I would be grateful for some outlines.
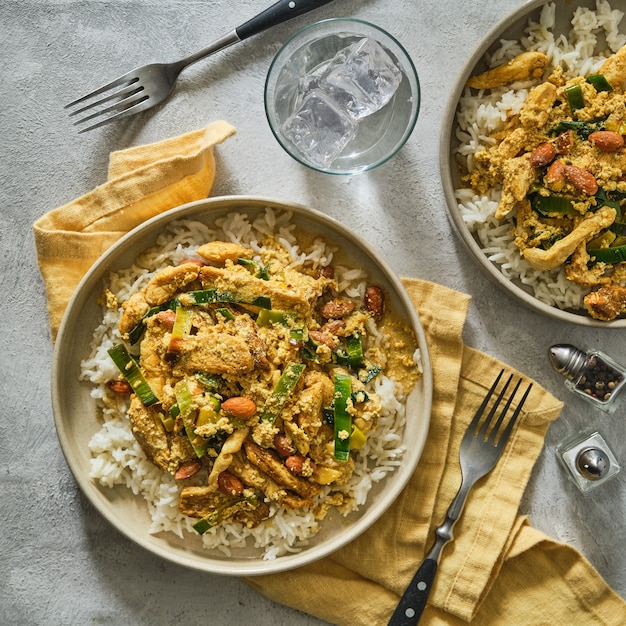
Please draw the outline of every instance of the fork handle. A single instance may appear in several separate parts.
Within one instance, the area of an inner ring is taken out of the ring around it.
[[[276,3],[235,29],[240,41],[286,21],[292,18],[309,12],[321,6],[329,3],[334,0],[280,0]]]
[[[438,564],[436,559],[426,558],[420,566],[405,591],[387,626],[413,626],[418,623],[424,610],[437,572]]]
[[[408,586],[404,592],[387,626],[415,626],[419,621],[426,605],[437,572],[440,556],[444,546],[454,538],[453,531],[455,525],[462,512],[466,499],[475,481],[469,480],[463,475],[461,485],[447,511],[445,519],[435,530],[435,540]]]

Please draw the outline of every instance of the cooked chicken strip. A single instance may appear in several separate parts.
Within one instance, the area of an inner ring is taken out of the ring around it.
[[[252,250],[236,243],[219,241],[212,241],[200,246],[196,251],[199,256],[210,262],[218,264],[224,264],[228,260],[235,262],[239,258],[250,258],[253,254]]]
[[[250,440],[244,443],[244,449],[248,460],[268,475],[279,484],[285,488],[295,492],[300,496],[306,498],[311,498],[319,493],[319,486],[310,482],[291,473],[287,467],[274,455],[272,451],[262,448]]]
[[[167,267],[157,272],[145,287],[131,296],[128,301],[122,304],[123,312],[118,325],[119,330],[123,334],[130,332],[151,307],[165,303],[185,287],[198,278],[198,266],[187,263],[182,265]]]
[[[154,408],[144,406],[137,396],[132,396],[128,414],[132,433],[150,461],[163,470],[174,474],[183,462],[197,458],[188,438],[184,435],[168,433],[164,427]]]
[[[548,60],[547,56],[541,52],[529,51],[520,54],[505,64],[491,69],[479,75],[471,77],[467,82],[467,86],[477,89],[490,89],[502,86],[520,80],[524,80],[528,78],[538,78],[542,75]]]
[[[538,248],[528,248],[523,251],[523,257],[537,270],[548,270],[562,265],[575,250],[580,243],[588,241],[598,234],[602,229],[608,227],[615,221],[616,213],[615,209],[608,207],[602,207],[590,217],[583,220],[573,231],[546,250]]]
[[[622,88],[626,80],[626,46],[623,46],[620,50],[605,61],[603,63],[600,67],[598,73],[602,74],[614,88]]]
[[[544,82],[531,90],[525,102],[520,111],[520,121],[523,127],[530,128],[540,128],[546,124],[550,115],[550,111],[556,100],[557,96],[557,89],[551,82]]]

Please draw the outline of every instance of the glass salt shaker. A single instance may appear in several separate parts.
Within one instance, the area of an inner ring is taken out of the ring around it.
[[[626,385],[626,368],[616,362],[609,356],[597,350],[584,351],[570,344],[557,344],[550,347],[548,353],[549,359],[554,369],[566,378],[565,383],[566,387],[606,412],[613,412],[617,407],[617,401],[618,397]]]
[[[578,432],[560,444],[556,450],[558,459],[568,472],[568,476],[584,494],[609,480],[619,472],[621,468],[614,454],[603,436],[597,431]]]

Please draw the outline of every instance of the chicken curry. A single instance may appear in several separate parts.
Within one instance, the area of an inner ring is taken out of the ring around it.
[[[201,533],[226,521],[240,522],[252,528],[271,515],[271,506],[310,510],[321,520],[332,506],[341,510],[348,497],[341,489],[355,469],[352,453],[362,447],[375,430],[381,414],[381,401],[373,386],[376,378],[382,374],[393,378],[405,393],[414,385],[420,374],[414,357],[417,345],[412,331],[399,322],[385,304],[385,293],[378,285],[367,285],[360,300],[339,296],[333,267],[293,268],[287,252],[269,237],[259,254],[237,243],[214,241],[198,247],[198,258],[159,270],[144,287],[123,303],[119,327],[124,342],[108,350],[120,371],[120,378],[109,382],[113,391],[131,395],[128,416],[133,434],[151,462],[183,484],[178,505],[183,514],[197,519],[194,528]],[[385,341],[394,349],[385,351]]]
[[[597,73],[586,77],[565,78],[560,67],[555,68],[546,80],[532,88],[519,113],[509,116],[503,129],[493,135],[493,144],[476,153],[473,171],[464,178],[477,193],[486,194],[489,189],[501,187],[501,194],[495,217],[500,220],[513,216],[515,244],[532,268],[542,271],[564,266],[566,279],[591,290],[584,298],[584,305],[591,316],[599,320],[610,321],[626,313],[626,154],[624,146],[626,131],[626,46],[604,62]],[[520,80],[541,77],[549,60],[542,52],[531,51],[469,80],[468,86],[477,89],[490,89]]]

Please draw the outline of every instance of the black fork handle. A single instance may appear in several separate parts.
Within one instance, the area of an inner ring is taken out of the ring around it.
[[[290,19],[309,12],[321,6],[331,2],[334,0],[280,0],[273,5],[235,29],[240,41],[286,21]]]
[[[387,626],[415,626],[419,621],[426,605],[435,577],[438,566],[437,560],[427,558],[421,564],[410,583],[406,589]]]

